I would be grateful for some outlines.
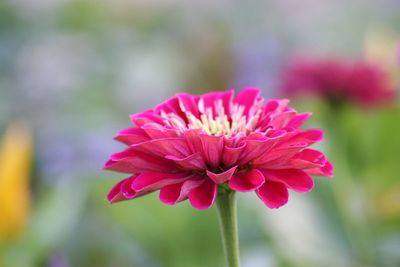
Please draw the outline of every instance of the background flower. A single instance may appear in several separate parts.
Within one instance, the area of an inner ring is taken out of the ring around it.
[[[18,238],[24,230],[27,221],[30,208],[30,196],[29,187],[32,151],[32,142],[30,133],[26,126],[20,122],[16,122],[11,125],[2,139],[0,147],[0,213],[4,217],[0,222],[0,246],[7,242],[11,242]]]
[[[283,71],[281,89],[283,94],[291,96],[300,95],[312,95],[322,97],[328,101],[334,103],[338,103],[347,101],[352,102],[366,106],[373,106],[394,101],[395,91],[389,76],[379,65],[370,63],[363,61],[352,61],[348,59],[332,58],[310,58],[308,59],[297,59],[289,62],[287,68]]]

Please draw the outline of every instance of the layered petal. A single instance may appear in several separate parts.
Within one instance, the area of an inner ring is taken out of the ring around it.
[[[287,127],[295,128],[299,128],[306,120],[310,118],[312,114],[311,112],[307,112],[307,113],[298,114],[292,118],[286,126]]]
[[[132,189],[136,191],[152,191],[157,190],[165,186],[178,183],[188,179],[193,175],[186,173],[178,173],[170,174],[172,173],[149,172],[143,172],[136,177],[132,184]]]
[[[204,133],[202,130],[198,129],[189,129],[183,133],[183,136],[186,141],[187,145],[192,153],[202,153],[203,155],[203,147],[200,135],[203,135]]]
[[[142,151],[149,154],[152,154],[161,158],[167,155],[174,155],[180,157],[185,157],[191,154],[187,145],[186,141],[180,137],[174,138],[168,138],[158,139],[152,140],[135,145],[131,146],[130,149],[134,151]]]
[[[282,132],[278,132],[274,135],[270,137],[260,136],[258,138],[254,136],[260,135],[260,133],[255,134],[249,138],[244,141],[246,145],[240,155],[238,163],[245,164],[251,161],[256,159],[261,158],[259,161],[263,162],[262,158],[266,156],[264,155],[269,155],[270,150],[276,145],[285,133],[283,130]]]
[[[286,148],[294,146],[297,146],[298,144],[302,144],[305,146],[309,146],[317,142],[319,142],[323,140],[324,134],[322,130],[318,129],[310,129],[308,130],[298,131],[289,135],[288,134],[288,139],[285,139],[281,140],[280,148]]]
[[[146,133],[145,131],[139,128],[129,128],[122,130],[117,133],[117,135],[113,138],[116,140],[126,144],[129,145],[135,144],[143,142],[150,140],[150,138]]]
[[[245,148],[246,144],[244,141],[240,146],[236,147],[231,147],[225,146],[223,152],[222,157],[222,161],[225,166],[231,166],[238,163],[239,158],[240,156],[243,152]]]
[[[310,175],[323,176],[333,177],[333,172],[334,168],[331,162],[327,160],[323,166],[314,168],[307,169],[303,170]]]
[[[189,194],[189,200],[192,206],[197,209],[202,210],[210,208],[213,204],[217,195],[218,190],[218,186],[214,182],[209,179],[205,179],[203,183],[199,186],[191,190]]]
[[[219,136],[205,135],[203,134],[199,136],[202,144],[203,155],[205,159],[206,163],[214,167],[217,167],[220,163],[221,161],[224,144],[224,138],[223,136]]]
[[[119,182],[114,186],[112,188],[107,195],[107,200],[111,203],[115,203],[120,201],[127,200],[127,199],[123,194],[121,190],[121,187],[124,182],[130,178],[125,178],[127,179],[122,180]]]
[[[279,169],[286,168],[287,165],[289,160],[305,147],[306,147],[306,145],[302,143],[300,143],[288,148],[282,148],[278,149],[276,148],[272,149],[265,154],[255,160],[254,159],[253,166],[254,166],[260,169]]]
[[[215,92],[207,93],[199,97],[198,107],[200,112],[205,113],[208,108],[212,111],[212,115],[215,116],[217,113],[217,106],[219,101],[221,101],[225,111],[225,113],[229,113],[230,109],[230,105],[232,101],[233,94],[233,90],[226,90],[228,91],[219,92]]]
[[[264,184],[265,180],[264,175],[259,170],[255,169],[254,169],[247,172],[240,172],[233,175],[231,180],[229,182],[229,187],[234,190],[236,191],[243,192],[253,191],[257,189]]]
[[[155,113],[150,110],[147,111],[131,115],[130,117],[132,122],[138,127],[140,127],[148,123],[156,123],[162,125],[163,125],[164,122],[161,116],[160,115]]]
[[[234,103],[244,107],[244,114],[247,115],[255,103],[255,101],[259,98],[260,92],[260,90],[256,88],[245,88],[239,92],[235,98]]]
[[[104,169],[120,172],[127,173],[135,173],[145,171],[172,172],[176,172],[177,170],[175,163],[169,160],[161,158],[156,157],[152,155],[131,149],[128,149],[124,151],[113,155],[109,161],[105,164]]]
[[[281,165],[276,163],[278,162],[275,159],[276,164],[273,162],[264,165],[264,168],[277,169],[300,169],[311,175],[328,176],[333,176],[333,168],[332,164],[328,161],[326,157],[322,152],[312,149],[304,149],[297,153],[292,157],[288,160],[282,161]]]
[[[186,93],[180,93],[175,96],[178,98],[178,99],[181,110],[185,113],[189,113],[193,115],[197,118],[199,118],[199,114],[197,102],[195,98],[191,95]]]
[[[107,161],[103,167],[103,169],[117,172],[126,173],[134,173],[138,171],[138,170],[134,165],[129,162],[125,160],[116,161],[111,159]],[[155,166],[150,166],[159,169],[159,166],[157,165]]]
[[[149,123],[141,127],[141,128],[146,134],[149,138],[147,141],[151,139],[161,139],[178,137],[179,135],[178,131],[174,129],[169,129],[164,126],[154,123]]]
[[[188,170],[203,170],[207,168],[203,158],[200,153],[196,153],[191,155],[184,158],[179,158],[173,155],[169,155],[165,156],[165,158],[171,160],[177,164],[175,165],[177,165],[183,169]]]
[[[159,197],[161,202],[162,202],[168,205],[173,205],[177,204],[177,203],[187,199],[189,194],[192,190],[193,189],[199,186],[204,182],[204,178],[200,176],[196,176],[188,180],[179,183],[166,186],[162,188],[161,188]]]
[[[288,191],[286,187],[283,183],[278,182],[266,181],[260,188],[256,190],[256,193],[259,198],[263,201],[266,206],[272,209],[281,207],[287,203],[289,198]]]
[[[308,174],[301,170],[293,169],[287,169],[283,170],[261,170],[262,173],[267,180],[277,182],[283,183],[285,186],[298,192],[307,192],[311,191],[314,186],[314,182],[312,178]]]
[[[155,108],[155,112],[158,113],[164,113],[175,114],[176,115],[185,122],[187,122],[187,120],[186,116],[184,112],[181,108],[179,101],[177,97],[172,97],[159,105]]]
[[[291,120],[295,118],[297,114],[295,111],[287,111],[289,112],[276,113],[278,114],[271,115],[271,119],[269,123],[270,127],[271,125],[273,129],[279,129],[287,126],[291,121]]]
[[[217,184],[221,184],[231,179],[231,178],[235,171],[238,166],[235,166],[221,173],[215,173],[208,170],[206,172],[208,177],[212,180]]]
[[[324,166],[327,160],[324,154],[319,151],[312,149],[305,149],[295,155],[290,161],[290,165],[291,165],[298,169],[306,169]]]
[[[111,204],[126,200],[127,200],[139,197],[144,195],[148,193],[149,192],[142,191],[144,192],[137,192],[132,189],[132,184],[136,177],[135,175],[132,176],[125,179],[124,179],[115,185],[110,191],[107,196],[107,199]]]

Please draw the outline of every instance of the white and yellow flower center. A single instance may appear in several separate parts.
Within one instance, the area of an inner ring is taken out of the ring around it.
[[[185,123],[177,114],[161,112],[161,115],[167,125],[176,129],[183,131],[190,129],[201,129],[206,133],[210,135],[219,135],[232,136],[239,133],[243,133],[246,134],[255,130],[262,111],[261,107],[263,101],[261,100],[254,104],[250,110],[248,116],[244,114],[245,108],[244,106],[232,103],[230,107],[229,118],[225,111],[222,100],[220,99],[215,102],[215,116],[213,116],[213,111],[211,107],[205,107],[203,99],[200,99],[198,105],[198,110],[200,114],[198,118],[189,111],[188,110],[184,110],[188,123]]]

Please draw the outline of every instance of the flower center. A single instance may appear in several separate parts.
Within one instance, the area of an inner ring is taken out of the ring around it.
[[[230,137],[239,133],[247,134],[247,133],[255,130],[262,111],[261,107],[262,105],[262,100],[255,103],[250,109],[247,114],[244,115],[245,107],[236,103],[231,103],[228,115],[226,112],[221,99],[214,102],[214,110],[210,107],[205,107],[203,99],[200,99],[198,105],[199,117],[194,116],[190,111],[184,111],[184,112],[189,123],[186,123],[177,115],[173,113],[169,113],[161,112],[161,115],[164,119],[166,124],[176,129],[183,131],[190,129],[201,129],[209,135],[224,135]]]

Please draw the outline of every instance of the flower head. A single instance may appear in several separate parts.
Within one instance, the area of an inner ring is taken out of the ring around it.
[[[392,88],[389,74],[384,71],[377,65],[362,61],[352,62],[348,60],[336,58],[330,58],[322,59],[300,59],[292,61],[283,72],[281,89],[284,94],[292,96],[308,93],[322,97],[331,102],[337,102],[348,101],[367,106],[372,106],[384,103],[393,100],[395,92],[394,88]]]
[[[193,208],[206,209],[212,206],[220,188],[242,192],[255,191],[259,198],[270,208],[277,208],[288,202],[288,189],[300,192],[308,192],[315,186],[310,175],[332,176],[332,165],[321,152],[307,147],[323,139],[323,131],[315,129],[303,130],[298,127],[310,117],[310,113],[299,114],[288,106],[288,100],[270,100],[265,102],[261,97],[258,89],[247,88],[234,97],[234,91],[214,92],[196,96],[185,93],[180,93],[154,108],[131,116],[134,127],[123,130],[116,135],[115,139],[128,145],[127,149],[112,156],[105,166],[106,169],[132,174],[127,178],[121,181],[112,188],[107,197],[111,203],[136,198],[160,190],[160,200],[164,203],[173,205],[188,198]]]

